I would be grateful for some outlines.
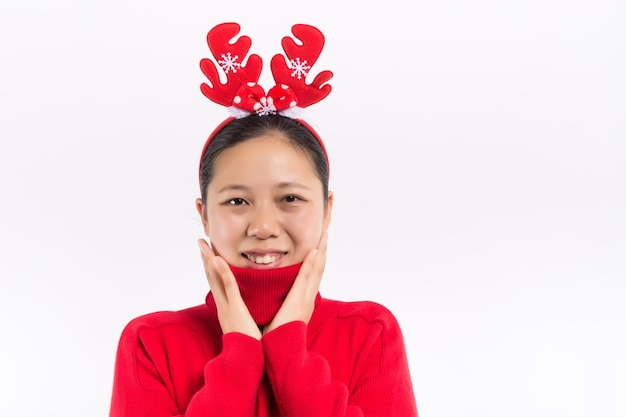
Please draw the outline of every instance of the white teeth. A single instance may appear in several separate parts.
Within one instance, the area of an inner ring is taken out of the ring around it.
[[[268,255],[262,256],[246,255],[249,259],[257,264],[269,264],[275,262],[278,257],[276,256],[272,256]]]

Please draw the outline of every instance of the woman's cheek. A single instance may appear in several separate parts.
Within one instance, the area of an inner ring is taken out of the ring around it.
[[[322,216],[318,216],[316,212],[304,212],[293,218],[290,226],[295,242],[299,248],[298,252],[303,251],[305,256],[311,250],[317,247],[322,232],[323,220]]]
[[[241,219],[232,218],[231,216],[214,216],[211,223],[209,238],[213,247],[217,254],[224,258],[228,263],[232,264],[238,260],[238,243],[240,239],[240,236],[244,236],[245,232],[241,230],[243,226]]]

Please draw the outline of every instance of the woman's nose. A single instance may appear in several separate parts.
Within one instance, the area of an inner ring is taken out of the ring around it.
[[[255,237],[259,239],[265,239],[278,236],[280,233],[280,228],[277,214],[273,208],[268,205],[261,205],[254,208],[254,209],[250,214],[250,219],[248,227],[247,234],[250,237]]]

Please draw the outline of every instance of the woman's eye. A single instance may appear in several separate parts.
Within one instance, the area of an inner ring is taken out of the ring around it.
[[[283,199],[286,202],[290,203],[295,202],[299,200],[300,200],[300,198],[296,196],[292,195],[290,195],[283,197]]]
[[[234,198],[227,201],[227,204],[232,205],[241,205],[245,204],[245,200],[241,198]]]

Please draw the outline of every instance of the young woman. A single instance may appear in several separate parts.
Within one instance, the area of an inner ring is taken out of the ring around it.
[[[255,112],[247,116],[227,119],[211,135],[202,153],[200,169],[201,197],[195,202],[210,244],[204,238],[198,242],[210,290],[204,304],[179,311],[151,313],[132,320],[123,331],[118,347],[110,417],[168,417],[172,416],[235,417],[279,416],[290,417],[384,416],[415,417],[417,413],[402,333],[390,310],[374,302],[343,302],[322,298],[318,291],[326,260],[327,230],[331,217],[333,196],[328,187],[329,170],[326,150],[317,133],[304,121],[273,113]]]

